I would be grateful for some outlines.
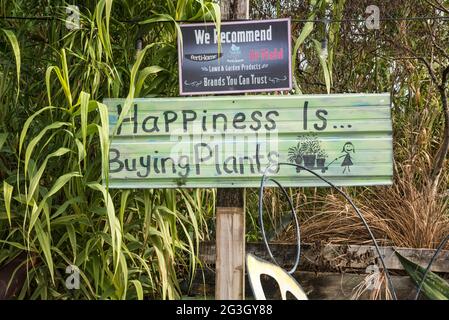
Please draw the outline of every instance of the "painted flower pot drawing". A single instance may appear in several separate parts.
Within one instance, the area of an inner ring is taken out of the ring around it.
[[[316,163],[317,161],[317,167],[319,168],[323,168],[325,164],[325,160],[327,159],[323,158],[317,158]]]
[[[295,164],[300,165],[305,168],[309,170],[319,170],[323,173],[328,169],[325,165],[326,159],[328,156],[325,150],[321,146],[321,142],[316,136],[312,135],[306,135],[304,136],[299,136],[300,140],[293,146],[288,149],[288,161]],[[295,171],[299,173],[302,169],[297,167]]]
[[[313,168],[315,165],[316,155],[305,155],[303,156],[304,162],[304,166],[307,167]]]

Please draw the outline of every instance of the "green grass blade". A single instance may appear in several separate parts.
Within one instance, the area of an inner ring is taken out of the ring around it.
[[[101,126],[95,125],[98,131],[100,139],[100,143],[102,159],[102,177],[107,186],[108,179],[109,165],[109,123],[108,110],[106,105],[101,103],[97,103],[98,110],[100,115]]]
[[[28,230],[28,235],[30,234],[35,224],[38,219],[40,213],[43,209],[46,204],[46,201],[56,193],[70,180],[75,177],[81,177],[81,175],[77,172],[73,172],[71,173],[65,174],[59,177],[58,178],[53,185],[50,190],[46,193],[44,198],[40,202],[38,207],[33,207],[33,210],[31,214],[30,223]]]
[[[16,99],[18,99],[20,90],[20,82],[21,62],[20,49],[17,38],[13,32],[9,30],[5,29],[1,29],[7,38],[13,50],[16,64],[17,82],[17,94]]]
[[[45,261],[49,270],[53,284],[55,284],[54,277],[54,265],[51,253],[51,243],[50,238],[48,233],[44,231],[39,221],[36,221],[35,228],[36,233],[39,243],[44,255]]]
[[[3,181],[3,186],[4,200],[6,212],[9,223],[10,227],[11,225],[11,201],[13,189],[14,188],[5,181]]]
[[[297,58],[298,52],[301,46],[313,30],[314,28],[314,23],[315,22],[309,21],[304,24],[304,26],[295,42],[292,54],[292,69],[295,74],[297,63]],[[296,92],[301,94],[301,91],[296,81],[296,77],[293,77]],[[314,20],[316,15],[314,11],[308,16],[308,20]],[[312,0],[309,5],[314,9],[316,2],[316,0]]]
[[[158,66],[151,66],[144,68],[141,72],[140,70],[139,74],[135,89],[135,96],[138,97],[140,96],[140,93],[144,83],[147,77],[152,74],[155,74],[166,69],[163,68]]]
[[[112,241],[113,257],[115,264],[115,273],[119,266],[119,260],[121,252],[122,238],[122,232],[119,221],[115,215],[115,211],[113,202],[109,192],[107,192],[106,188],[100,184],[96,183],[91,183],[86,186],[94,190],[100,191],[103,195],[104,202],[106,207],[109,227]]]
[[[143,300],[143,288],[141,282],[137,280],[131,280],[130,282],[133,284],[136,290],[137,294],[137,299],[139,300]]]
[[[81,118],[81,128],[83,145],[84,151],[86,150],[87,132],[88,120],[88,116],[89,100],[90,96],[88,93],[82,92],[81,91],[80,98],[80,106],[81,114],[80,112]],[[84,152],[84,167],[86,167],[86,159],[85,157],[86,153]]]
[[[29,128],[31,124],[35,119],[38,115],[45,111],[49,110],[56,109],[56,107],[48,106],[46,107],[45,107],[36,112],[28,118],[25,122],[20,135],[19,142],[19,157],[20,157],[23,145],[24,142]]]
[[[3,146],[5,143],[7,139],[8,135],[8,133],[0,133],[0,151],[2,150]]]
[[[58,150],[48,155],[45,159],[43,163],[38,170],[35,175],[34,175],[30,178],[30,182],[28,190],[27,201],[27,203],[30,203],[33,196],[38,186],[45,169],[47,165],[49,159],[53,157],[60,157],[71,151],[70,149],[64,148],[59,148]]]
[[[119,213],[119,219],[121,227],[123,228],[124,222],[124,216],[126,208],[127,201],[131,191],[129,190],[125,190],[121,192],[120,210]]]
[[[71,124],[67,122],[60,122],[56,121],[58,122],[54,122],[42,129],[36,137],[34,137],[28,145],[25,151],[25,155],[24,170],[25,176],[27,175],[27,171],[31,156],[36,146],[42,138],[48,131],[61,128],[67,126],[67,127],[71,126]]]
[[[59,77],[60,81],[64,91],[69,103],[69,108],[71,108],[73,104],[73,102],[70,85],[69,75],[67,59],[65,49],[61,49],[62,63],[62,80],[60,76]]]
[[[139,68],[147,51],[154,46],[160,43],[153,43],[146,46],[142,51],[138,52],[136,60],[131,70],[130,79],[130,85],[129,92],[126,99],[124,104],[123,109],[118,119],[112,135],[116,135],[117,130],[125,117],[128,113],[131,107],[132,103],[135,96],[136,84],[136,80]]]
[[[322,68],[325,80],[326,90],[327,88],[327,93],[330,94],[331,86],[331,77],[330,72],[328,67],[327,58],[324,53],[321,47],[321,43],[314,39],[313,38],[314,45]]]

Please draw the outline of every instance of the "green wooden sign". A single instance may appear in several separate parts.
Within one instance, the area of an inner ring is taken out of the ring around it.
[[[285,186],[320,186],[325,185],[310,173],[291,166],[276,167],[276,163],[285,162],[297,163],[320,174],[337,185],[343,186],[392,184],[392,129],[389,94],[334,94],[329,95],[251,96],[236,96],[177,98],[156,98],[134,99],[128,114],[124,115],[123,122],[117,127],[117,122],[125,103],[125,99],[107,99],[103,102],[108,106],[111,141],[109,156],[109,175],[105,182],[112,188],[232,187],[258,187],[263,173],[270,164],[268,173]]]

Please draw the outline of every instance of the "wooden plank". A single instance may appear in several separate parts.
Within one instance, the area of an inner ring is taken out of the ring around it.
[[[247,177],[233,178],[235,177],[229,177],[217,179],[215,183],[209,179],[196,179],[191,181],[180,178],[166,179],[152,179],[151,184],[148,188],[172,188],[176,186],[179,188],[227,188],[238,187],[244,184],[249,187],[260,187],[260,180],[249,182]],[[388,176],[371,176],[368,182],[365,177],[354,177],[349,181],[343,181],[338,184],[341,186],[362,186],[389,185]],[[129,189],[142,188],[141,180],[131,179],[126,180],[122,179],[109,179],[109,184],[114,186],[112,188]],[[327,184],[317,181],[317,179],[312,177],[308,177],[306,178],[301,178],[301,186],[306,187],[327,187]],[[285,187],[296,187],[298,183],[295,179],[291,178],[277,177],[277,181],[281,183]],[[275,187],[277,186],[270,182],[265,185]]]
[[[260,179],[267,166],[282,162],[300,164],[320,174],[337,185],[343,186],[358,185],[380,185],[391,184],[393,171],[392,132],[390,109],[390,96],[386,94],[337,94],[333,95],[259,96],[227,96],[215,97],[135,99],[122,124],[117,127],[117,121],[124,105],[124,99],[108,99],[103,101],[108,105],[111,141],[109,160],[109,188],[116,188],[241,187],[256,187],[260,185]],[[306,171],[298,171],[292,166],[282,166],[279,171],[273,166],[270,174],[286,186],[326,186],[322,181]]]
[[[364,270],[369,266],[378,262],[377,255],[374,246],[364,245],[333,245],[329,244],[324,246],[305,244],[301,246],[301,252],[300,269],[312,271],[344,271],[349,272],[355,270]],[[405,257],[422,266],[425,268],[436,250],[432,249],[398,248],[390,247],[381,247],[381,251],[383,255],[386,265],[389,270],[404,270],[402,266],[394,253],[395,250]],[[273,253],[280,265],[286,267],[291,265],[294,260],[296,253],[296,245],[275,243],[270,246]],[[443,250],[439,254],[432,265],[431,271],[438,272],[449,273],[449,250]],[[215,248],[213,244],[208,242],[202,242],[200,249],[200,260],[206,264],[213,264],[215,257]],[[265,247],[262,243],[247,243],[247,252],[255,255],[263,259],[270,260]]]
[[[376,136],[368,138],[353,138],[351,142],[355,143],[360,142],[361,147],[357,150],[361,155],[354,155],[354,160],[362,164],[368,164],[373,162],[380,163],[388,163],[387,158],[393,154],[389,147],[390,139],[386,139],[380,140]],[[135,141],[122,143],[118,142],[115,143],[116,149],[120,151],[120,156],[130,159],[143,157],[147,154],[152,153],[162,153],[169,154],[173,145],[167,141],[162,141],[156,145],[140,139]],[[285,139],[277,143],[277,147],[280,153],[279,161],[288,161],[288,149],[297,143],[297,139]],[[193,139],[189,141],[180,142],[181,149],[186,150],[185,155],[191,159],[201,156],[201,151],[210,150],[206,148],[189,148],[191,143],[197,142]],[[326,150],[333,149],[340,150],[343,144],[341,139],[337,139],[330,137],[324,137],[320,140],[322,145]],[[203,167],[214,166],[221,163],[227,148],[220,148],[217,156],[212,158],[206,163],[201,164]],[[257,146],[258,140],[242,139],[235,141],[237,143],[247,143],[248,147],[247,151],[255,153],[263,151],[263,147],[258,150]],[[226,144],[235,142],[231,139],[223,139],[210,145],[212,149],[219,147],[219,144]],[[142,169],[148,166],[147,161],[140,161],[136,163],[136,169]],[[168,170],[173,163],[169,162],[165,166],[168,174],[173,174]],[[253,162],[246,159],[242,164],[247,167]],[[265,165],[270,162],[265,159],[261,159],[260,164]],[[126,173],[134,173],[131,171],[125,171]],[[112,168],[116,168],[115,164]]]
[[[245,296],[245,194],[245,189],[219,189],[217,191],[216,216],[216,253],[215,262],[216,266],[215,289],[215,299],[220,300],[244,300]],[[235,0],[233,9],[230,5],[230,1],[224,0],[220,2],[222,15],[222,19],[226,19],[229,14],[233,13],[236,18],[246,18],[249,14],[249,0]]]
[[[217,252],[215,264],[216,264],[216,285],[215,296],[217,300],[225,300],[232,299],[243,300],[244,286],[245,228],[245,221],[244,208],[240,207],[217,207],[216,224],[216,234]],[[238,192],[242,192],[240,189]]]
[[[229,129],[236,128],[233,133],[241,131],[244,125],[258,127],[257,118],[266,125],[271,125],[270,120],[275,120],[279,125],[278,131],[283,133],[289,129],[293,133],[303,133],[308,131],[343,132],[353,132],[358,129],[366,132],[378,130],[382,132],[386,128],[391,130],[390,121],[384,121],[390,119],[389,95],[385,94],[369,95],[345,94],[347,95],[333,94],[335,95],[248,96],[199,97],[191,98],[156,98],[134,99],[125,121],[121,125],[121,131],[114,138],[132,136],[149,136],[166,135],[173,132],[177,134],[184,133],[189,134],[197,130],[211,135],[216,130],[220,135],[224,130],[225,124]],[[109,123],[111,133],[115,129],[118,117],[124,106],[124,99],[105,99],[104,103],[109,107],[110,114]],[[323,126],[316,114],[321,110],[326,111],[319,114],[327,120],[325,129],[315,129],[313,124]],[[262,132],[269,131],[263,126],[254,131]],[[366,130],[365,125],[379,121]],[[237,122],[233,123],[237,114]],[[258,110],[262,115],[256,114]],[[348,128],[348,124],[353,126]]]
[[[245,176],[239,178],[253,178],[260,186],[260,180],[262,172],[258,172],[266,167],[259,165],[255,162],[243,161],[242,162],[238,161],[236,165],[230,162],[226,165],[221,166],[217,169],[217,164],[211,164],[207,166],[202,166],[200,170],[202,175],[202,180],[211,179],[218,179],[216,172],[219,169],[221,173],[220,179],[228,177],[235,178],[231,175],[236,172],[243,172]],[[370,166],[370,162],[365,162],[351,169],[351,173],[352,177],[360,176],[365,178],[368,174],[372,176],[388,176],[387,173],[390,167],[389,163],[379,162],[373,162]],[[140,167],[136,171],[130,172],[122,171],[117,173],[117,175],[112,179],[139,179],[139,174],[142,176],[148,174],[148,168]],[[166,163],[165,172],[166,178],[179,178],[181,172],[186,172],[183,170],[176,170],[176,172],[168,171],[172,169],[173,162],[169,160]],[[285,166],[281,167],[276,175],[277,178],[290,178],[294,180],[291,176],[292,168]],[[326,172],[330,176],[337,176],[343,169],[340,167],[328,167]],[[129,162],[124,165],[133,166]],[[189,169],[192,171],[196,170],[196,167]],[[310,178],[316,179],[312,175]]]
[[[297,271],[293,276],[306,292],[308,299],[315,300],[335,300],[364,299],[369,299],[375,293],[373,289],[368,289],[359,295],[357,295],[357,288],[365,281],[367,274],[360,274],[338,273]],[[198,298],[209,298],[213,296],[214,288],[214,271],[206,269],[198,272],[188,295]],[[414,299],[416,288],[414,284],[408,276],[392,276],[392,280],[399,300],[407,300]],[[269,279],[263,279],[263,286],[267,295],[267,299],[280,299],[279,290],[275,283]],[[254,299],[249,283],[247,283],[245,294],[248,300]]]

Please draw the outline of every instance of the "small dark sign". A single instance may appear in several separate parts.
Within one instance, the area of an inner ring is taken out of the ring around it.
[[[291,90],[291,56],[290,33],[290,18],[286,19],[222,22],[220,30],[214,23],[186,24],[181,24],[181,36],[178,42],[180,95],[191,95],[271,91]]]

